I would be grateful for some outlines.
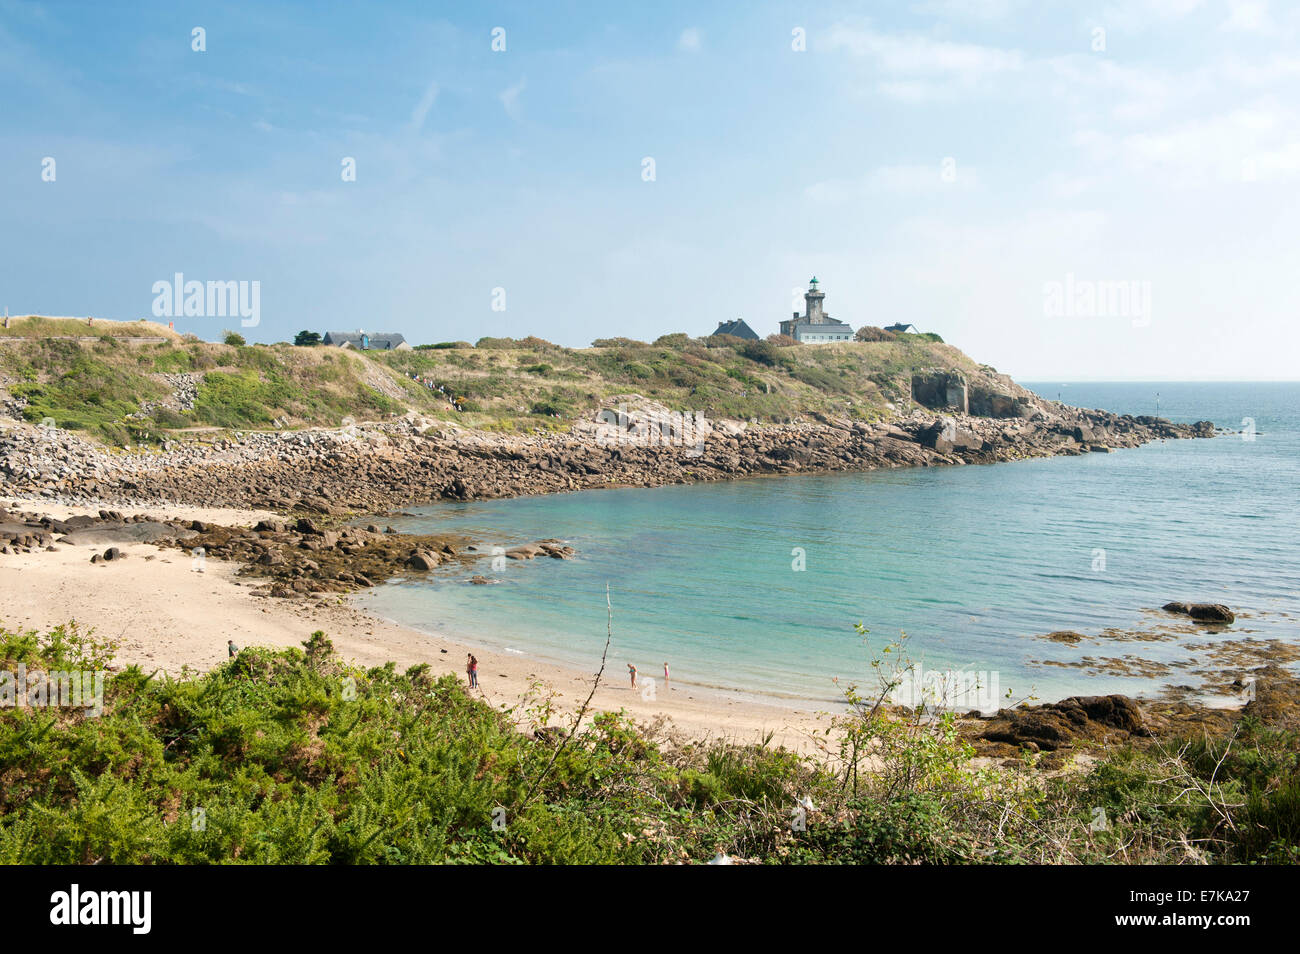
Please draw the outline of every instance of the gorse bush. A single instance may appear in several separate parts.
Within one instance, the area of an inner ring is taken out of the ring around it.
[[[623,716],[604,713],[556,757],[554,743],[519,732],[508,716],[471,697],[454,676],[432,677],[427,667],[354,669],[341,664],[320,632],[297,651],[244,650],[235,659],[202,677],[172,681],[130,668],[108,679],[105,714],[96,720],[58,710],[19,709],[0,716],[0,863],[424,863],[439,862],[548,863],[651,862],[707,857],[720,846],[753,843],[750,817],[781,809],[801,771],[798,759],[758,747],[737,747],[720,778],[698,771],[696,784]],[[29,632],[0,633],[0,654],[29,664],[104,664],[106,651],[61,629],[45,638]],[[725,815],[692,812],[700,786],[729,803]]]
[[[541,686],[511,710],[500,711],[468,693],[456,676],[434,676],[429,666],[356,668],[343,664],[319,631],[298,650],[249,649],[205,675],[171,679],[129,666],[106,679],[103,716],[40,706],[0,710],[0,863],[503,863],[668,863],[706,860],[719,852],[767,863],[887,863],[1296,861],[1297,782],[1295,734],[1242,722],[1233,737],[1108,751],[1090,768],[1053,777],[1013,768],[978,765],[952,714],[891,713],[881,700],[895,677],[879,666],[880,691],[850,694],[849,706],[816,762],[770,745],[691,741],[616,713],[598,713],[578,731]],[[0,629],[0,669],[103,669],[112,651],[70,625],[45,634]],[[1094,827],[1099,809],[1109,825]]]

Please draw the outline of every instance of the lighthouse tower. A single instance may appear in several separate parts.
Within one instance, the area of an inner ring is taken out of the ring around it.
[[[818,279],[814,276],[810,281],[808,290],[805,294],[806,314],[801,317],[797,312],[793,314],[791,319],[780,322],[781,334],[792,338],[799,343],[827,343],[853,340],[853,329],[843,322],[835,319],[824,311],[824,294],[820,289]]]
[[[818,280],[815,276],[811,279],[809,289],[805,296],[806,307],[805,322],[819,324],[825,323],[827,319],[824,313],[823,306],[825,295],[818,287]]]

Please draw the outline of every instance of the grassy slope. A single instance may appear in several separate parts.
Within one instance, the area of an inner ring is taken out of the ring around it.
[[[82,431],[115,444],[162,438],[172,431],[195,427],[270,429],[278,419],[287,419],[288,426],[338,425],[345,415],[365,421],[433,402],[413,384],[381,371],[382,390],[368,384],[366,359],[326,349],[257,346],[237,347],[196,341],[135,345],[104,338],[96,343],[38,338],[0,346],[0,369],[10,394],[28,400],[24,416],[35,424],[51,417],[57,426]],[[170,400],[173,388],[160,377],[161,373],[203,373],[194,409],[182,411]],[[142,414],[142,402],[162,405]]]
[[[703,411],[707,416],[780,421],[819,412],[869,420],[884,415],[886,402],[908,400],[911,372],[917,368],[937,366],[971,369],[976,365],[954,348],[912,336],[898,341],[776,348],[761,343],[711,346],[680,334],[661,344],[629,343],[588,349],[565,349],[539,342],[530,347],[487,347],[400,352],[377,357],[392,368],[430,378],[465,399],[471,414],[483,414],[498,426],[525,424],[526,413],[557,414],[565,420],[594,407],[599,401],[620,394],[637,393],[680,411]]]
[[[42,316],[10,316],[7,327],[0,328],[0,337],[21,337],[34,338],[55,336],[83,338],[92,337],[162,337],[179,342],[182,336],[165,325],[146,320],[126,322],[101,319],[73,318],[58,318]]]
[[[886,414],[886,402],[907,402],[913,369],[938,366],[973,371],[977,366],[957,349],[910,335],[894,341],[783,348],[669,336],[654,345],[630,342],[589,349],[564,349],[540,340],[482,342],[483,346],[361,354],[323,347],[301,348],[285,344],[239,347],[182,338],[159,344],[129,344],[114,340],[115,335],[159,331],[151,325],[88,325],[74,320],[32,319],[0,333],[21,339],[0,345],[0,387],[29,402],[24,415],[35,424],[51,417],[57,426],[79,430],[115,444],[160,440],[195,427],[243,429],[339,425],[346,416],[368,421],[411,410],[497,431],[560,427],[612,396],[636,392],[678,410],[722,417],[779,421],[820,413],[872,420]],[[195,408],[181,411],[171,400],[172,388],[159,374],[201,372]],[[451,396],[461,398],[464,413],[457,413],[442,394],[414,382],[411,374],[444,386]],[[62,340],[52,335],[83,333],[91,328],[102,334],[97,342]]]

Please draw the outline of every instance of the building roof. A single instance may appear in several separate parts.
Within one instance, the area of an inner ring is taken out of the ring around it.
[[[790,337],[797,338],[801,331],[809,331],[816,334],[853,334],[853,328],[834,318],[827,321],[811,321],[801,317],[799,321],[789,321]],[[783,325],[788,323],[783,321]]]
[[[815,329],[819,331],[842,331],[852,332],[852,328],[848,324],[838,320],[828,318],[823,321],[809,321],[805,318],[801,318],[796,321],[792,319],[789,323],[792,329]]]
[[[736,319],[736,320],[725,322],[720,322],[717,329],[713,334],[718,335],[730,335],[738,337],[757,340],[760,336],[753,331],[743,319]]]
[[[335,332],[326,332],[322,343],[338,346],[350,345],[356,348],[362,348],[364,338],[370,350],[393,350],[405,343],[404,335],[395,333]]]
[[[894,332],[893,331],[903,332],[910,328],[915,329],[916,325],[909,323],[897,323],[887,327],[883,330]]]

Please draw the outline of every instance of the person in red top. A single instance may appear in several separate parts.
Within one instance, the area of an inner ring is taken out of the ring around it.
[[[477,659],[471,654],[467,654],[467,674],[469,681],[469,688],[478,688],[477,674],[478,664]]]

